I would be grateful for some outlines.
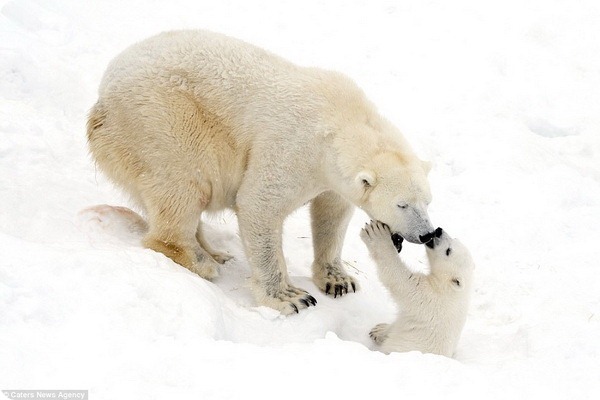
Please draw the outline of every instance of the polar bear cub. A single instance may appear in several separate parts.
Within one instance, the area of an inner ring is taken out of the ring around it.
[[[400,251],[402,240],[392,240],[392,235],[388,226],[380,222],[370,222],[361,232],[361,236],[377,266],[379,278],[390,292],[400,308],[399,317],[391,324],[380,324],[374,327],[370,333],[371,338],[380,345],[384,353],[395,352],[420,351],[424,353],[432,353],[451,357],[454,353],[466,319],[471,289],[474,264],[466,247],[438,227],[431,240],[426,243],[426,251],[430,269],[430,274],[412,272],[400,258],[396,250]]]

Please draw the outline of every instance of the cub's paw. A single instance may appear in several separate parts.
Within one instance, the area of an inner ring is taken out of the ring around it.
[[[372,221],[369,223],[367,223],[360,233],[361,238],[366,245],[370,248],[379,248],[382,244],[389,245],[393,245],[392,239],[392,235],[389,227],[385,224],[379,221]]]
[[[388,330],[390,326],[391,325],[384,323],[382,323],[377,325],[370,331],[369,335],[374,342],[380,345],[384,342],[388,335]]]
[[[313,281],[326,295],[331,295],[335,298],[340,297],[351,292],[355,292],[359,289],[359,285],[354,278],[347,275],[339,261],[332,262],[334,263],[313,264]]]
[[[273,308],[279,311],[284,315],[299,313],[299,310],[307,308],[311,306],[315,306],[317,302],[315,298],[307,292],[301,289],[288,285],[287,285],[276,288],[268,287],[267,288],[259,287],[255,287],[254,290],[256,296],[260,304]]]

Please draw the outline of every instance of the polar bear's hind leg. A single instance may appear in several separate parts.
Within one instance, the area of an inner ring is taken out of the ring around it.
[[[180,183],[171,185],[163,184],[150,185],[141,191],[140,195],[143,199],[148,216],[150,228],[143,242],[146,247],[161,252],[179,264],[196,273],[203,278],[210,280],[218,276],[218,264],[208,252],[200,245],[195,236],[202,212],[210,197],[210,190],[198,184],[185,185]],[[174,182],[182,182],[181,178],[171,181]]]
[[[200,220],[197,227],[196,235],[196,239],[200,245],[214,260],[220,264],[223,264],[234,257],[224,252],[216,251],[206,240],[202,228],[203,222]]]

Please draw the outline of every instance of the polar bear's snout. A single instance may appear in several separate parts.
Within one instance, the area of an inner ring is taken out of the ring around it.
[[[408,229],[400,229],[399,232],[407,241],[417,244],[424,244],[431,240],[435,234],[435,230],[428,217],[426,212],[415,212],[413,218],[408,220]]]

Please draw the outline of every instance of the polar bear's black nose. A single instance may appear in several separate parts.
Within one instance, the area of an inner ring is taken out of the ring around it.
[[[442,235],[443,231],[441,227],[439,227],[435,230],[434,234],[436,238],[440,238]]]
[[[419,235],[419,239],[421,242],[422,243],[427,243],[433,239],[435,232],[431,232],[424,235]]]

